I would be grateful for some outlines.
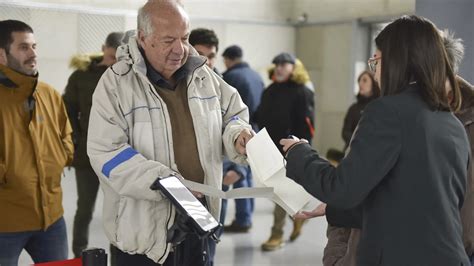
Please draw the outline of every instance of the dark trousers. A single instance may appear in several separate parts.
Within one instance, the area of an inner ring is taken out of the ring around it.
[[[208,266],[209,264],[207,253],[209,253],[207,239],[203,240],[199,239],[195,234],[191,234],[178,246],[174,252],[169,253],[168,257],[163,265],[164,266]],[[117,249],[116,260],[116,266],[156,266],[160,265],[149,259],[146,255],[140,254],[132,255]]]
[[[74,220],[73,231],[72,249],[75,257],[80,257],[83,250],[87,248],[88,244],[89,226],[93,214],[99,186],[99,180],[91,166],[84,167],[77,167],[75,170],[76,174],[77,194],[78,192],[77,208]]]

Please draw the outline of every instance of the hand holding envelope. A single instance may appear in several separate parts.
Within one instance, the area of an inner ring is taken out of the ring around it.
[[[286,170],[283,157],[264,128],[257,134],[251,138],[245,146],[249,165],[250,165],[254,179],[255,187],[251,188],[243,188],[233,189],[225,192],[207,185],[197,183],[185,179],[181,180],[186,187],[191,190],[206,195],[225,199],[236,198],[269,198],[277,204],[281,206],[286,212],[292,216],[301,211],[308,210],[313,210],[320,202],[312,196],[300,185],[295,182],[291,179],[286,177]]]
[[[249,164],[251,168],[256,186],[267,187],[271,187],[274,191],[272,200],[283,208],[288,214],[293,215],[304,209],[312,209],[320,202],[309,194],[303,187],[292,180],[286,177],[286,170],[283,157],[271,139],[265,127],[249,141],[246,147]]]

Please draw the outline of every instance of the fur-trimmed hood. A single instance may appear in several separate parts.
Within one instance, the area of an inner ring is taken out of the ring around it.
[[[102,60],[103,56],[103,53],[92,53],[90,54],[79,54],[72,57],[70,62],[69,67],[74,69],[84,71],[88,69],[93,62],[98,63]]]
[[[305,84],[309,82],[310,80],[309,74],[302,62],[301,60],[297,59],[296,58],[295,67],[290,79],[296,83],[299,84]],[[273,65],[268,69],[269,77],[272,81],[273,79],[273,75],[275,67],[275,65]]]

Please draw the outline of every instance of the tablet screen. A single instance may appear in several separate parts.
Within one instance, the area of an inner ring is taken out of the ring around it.
[[[218,222],[214,218],[202,204],[199,200],[195,198],[193,194],[174,176],[169,176],[171,177],[164,178],[159,181],[160,183],[169,193],[186,211],[200,226],[203,230],[208,231],[218,226]]]

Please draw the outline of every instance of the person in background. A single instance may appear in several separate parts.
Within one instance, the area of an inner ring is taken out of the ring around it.
[[[92,103],[92,96],[99,80],[106,69],[116,62],[115,52],[120,43],[124,33],[114,32],[108,35],[102,48],[102,53],[94,55],[87,54],[75,56],[71,61],[70,65],[76,69],[71,75],[68,80],[63,97],[73,129],[73,138],[75,146],[75,153],[73,163],[76,175],[77,192],[78,196],[76,213],[74,219],[72,246],[73,253],[76,258],[81,257],[82,251],[88,247],[89,226],[93,214],[99,186],[99,181],[97,176],[91,166],[87,154],[87,135],[88,131],[90,110]]]
[[[374,73],[384,95],[367,106],[351,141],[348,153],[338,166],[334,167],[309,146],[306,141],[296,138],[280,140],[287,159],[287,176],[303,186],[308,192],[327,204],[318,206],[313,212],[303,212],[294,216],[302,218],[318,216],[325,213],[329,224],[341,227],[362,228],[356,259],[356,265],[466,265],[470,263],[463,244],[460,211],[464,203],[470,157],[469,143],[464,129],[453,114],[461,108],[461,94],[443,44],[443,40],[434,24],[424,18],[413,15],[402,17],[387,25],[378,35],[375,40],[377,48],[374,57],[369,59],[369,66]],[[446,80],[451,88],[447,94]]]
[[[247,143],[253,136],[248,120],[248,110],[236,90],[227,84],[205,64],[205,59],[197,54],[188,41],[189,33],[189,18],[181,2],[173,0],[149,0],[139,9],[137,18],[138,24],[137,36],[117,50],[117,62],[105,71],[94,92],[89,125],[87,149],[91,164],[99,179],[104,195],[104,213],[103,218],[105,233],[112,244],[118,248],[116,260],[118,266],[141,265],[160,265],[209,266],[207,239],[201,239],[195,234],[188,234],[182,243],[175,247],[166,240],[169,230],[180,218],[171,202],[158,191],[151,190],[150,186],[160,177],[179,175],[186,179],[220,189],[222,185],[222,159],[225,153],[232,161],[244,163]],[[221,200],[216,198],[195,194],[217,220],[220,214]]]
[[[213,70],[220,75],[221,75],[215,66],[217,58],[217,54],[219,49],[219,41],[214,31],[210,29],[202,28],[198,28],[191,31],[189,38],[189,42],[199,54],[207,58],[206,64]]]
[[[17,20],[2,20],[0,26],[0,169],[0,265],[17,265],[20,254],[23,249],[29,254],[35,263],[65,260],[68,256],[67,230],[63,215],[61,177],[64,167],[71,164],[74,152],[71,134],[72,130],[68,118],[65,106],[60,94],[50,86],[38,79],[37,46],[32,28],[25,23]]]
[[[359,92],[357,95],[357,102],[351,105],[348,110],[344,119],[344,121],[342,133],[342,137],[345,143],[344,151],[349,145],[350,141],[359,121],[364,109],[372,100],[377,99],[380,95],[380,90],[378,86],[377,82],[375,82],[373,74],[369,71],[365,70],[358,77]]]
[[[311,91],[305,85],[309,79],[308,74],[302,63],[289,53],[279,53],[273,60],[274,67],[269,70],[273,82],[263,93],[260,104],[255,115],[255,120],[259,128],[266,128],[273,142],[279,147],[278,142],[281,138],[285,138],[289,135],[303,136],[307,139],[311,139],[313,134],[312,118],[314,115],[314,97]],[[283,236],[283,229],[287,215],[283,208],[275,204],[274,215],[274,221],[269,239],[261,245],[262,251],[272,251],[280,248],[284,245]],[[293,230],[290,236],[290,241],[296,240],[300,234],[304,220],[296,218],[293,222]],[[280,152],[283,152],[280,147]]]
[[[218,38],[214,31],[210,29],[198,28],[191,31],[189,38],[189,42],[198,53],[206,59],[206,65],[217,74],[222,77],[222,76],[215,66],[219,42]],[[222,189],[227,190],[236,182],[237,182],[247,175],[248,170],[248,166],[239,165],[224,157],[223,166],[223,184]],[[209,244],[209,254],[210,266],[214,265],[214,259],[216,251],[216,243],[212,240]],[[219,220],[221,224],[225,224],[225,219],[227,207],[227,200],[223,198]],[[225,229],[221,227],[217,230],[216,235],[219,238]]]
[[[355,228],[345,228],[333,226],[328,223],[327,234],[328,241],[324,250],[323,261],[323,265],[326,266],[355,265],[355,252],[360,234],[359,229]],[[357,102],[351,105],[348,110],[344,119],[342,134],[343,139],[345,143],[344,150],[345,152],[349,146],[350,141],[366,106],[372,101],[380,97],[380,89],[377,82],[375,81],[373,73],[367,70],[358,75],[359,92],[357,96]]]
[[[230,85],[237,89],[243,101],[249,109],[250,119],[250,123],[254,131],[258,131],[257,125],[254,121],[254,114],[259,104],[264,87],[264,82],[258,73],[250,68],[248,64],[243,61],[243,51],[238,45],[233,45],[226,48],[223,53],[224,63],[227,69],[223,74],[223,79]],[[224,227],[225,232],[241,233],[248,232],[252,225],[252,215],[254,208],[254,199],[235,199],[236,209],[235,218],[230,225]],[[225,174],[223,182],[227,186],[232,184],[233,188],[252,187],[252,176],[250,167],[246,166],[238,166],[244,167],[243,171],[235,171],[236,165],[224,167],[229,170]],[[234,182],[235,178],[238,180]]]
[[[474,183],[474,171],[473,162],[471,158],[468,172],[467,187],[463,206],[461,210],[461,220],[463,228],[463,241],[466,252],[470,259],[471,265],[474,266]],[[466,131],[470,143],[471,155],[474,154],[474,87],[460,76],[456,76],[456,80],[460,90],[462,102],[460,110],[454,114],[461,121]],[[454,74],[458,74],[459,68],[464,56],[464,46],[461,39],[455,38],[453,34],[446,30],[441,33],[443,37],[444,44],[446,51],[448,60],[453,69]],[[449,87],[449,82],[447,82],[447,86]]]

